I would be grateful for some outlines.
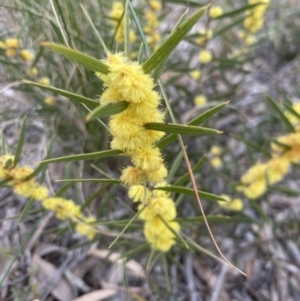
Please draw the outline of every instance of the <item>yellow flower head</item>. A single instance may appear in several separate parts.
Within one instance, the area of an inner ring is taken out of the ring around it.
[[[14,48],[15,49],[20,47],[21,45],[20,41],[17,39],[13,38],[9,38],[5,40],[5,43],[6,49]]]
[[[221,157],[214,157],[210,159],[210,162],[213,167],[217,169],[221,168],[223,164],[221,159],[219,158]]]
[[[198,80],[201,78],[201,71],[199,70],[194,70],[190,72],[190,76],[193,78],[191,79]]]
[[[222,7],[218,6],[212,6],[209,10],[209,17],[212,19],[216,18],[222,15],[223,14],[223,10]]]
[[[159,168],[158,170],[147,170],[145,171],[146,175],[148,181],[153,183],[156,184],[161,182],[164,181],[168,174],[168,172],[165,166],[162,164]]]
[[[25,182],[15,183],[13,185],[14,192],[17,194],[27,198],[31,198],[35,200],[41,200],[45,199],[48,195],[48,189],[44,187],[39,184],[33,179],[30,180]]]
[[[194,98],[194,102],[196,106],[200,106],[205,104],[207,103],[207,99],[205,95],[199,95]]]
[[[34,56],[29,50],[25,49],[24,49],[20,51],[20,57],[25,61],[31,61],[34,57]]]
[[[241,199],[231,199],[230,196],[226,195],[222,195],[220,196],[227,200],[227,202],[222,201],[218,201],[219,206],[225,209],[236,211],[241,211],[243,208],[243,203]]]
[[[241,191],[249,198],[251,199],[255,199],[259,197],[264,194],[267,188],[267,179],[266,181],[267,164],[258,163],[253,166],[241,177],[241,181],[244,186],[239,189]]]
[[[120,179],[124,184],[129,186],[136,185],[143,183],[144,177],[144,173],[141,169],[134,167],[128,167],[124,169],[123,170]]]
[[[269,183],[272,184],[276,183],[282,180],[283,177],[287,174],[289,170],[290,164],[289,160],[284,157],[275,157],[268,161],[267,168],[267,175]]]
[[[40,84],[46,85],[49,85],[50,83],[50,79],[48,77],[44,77],[42,78],[38,81]]]
[[[163,161],[160,151],[158,148],[146,147],[138,149],[129,153],[131,156],[133,164],[137,167],[143,170],[157,170],[162,165]]]
[[[89,218],[84,218],[82,222],[77,222],[76,225],[76,231],[80,234],[87,237],[90,240],[94,239],[97,233],[97,231],[94,225],[92,225],[96,223],[96,219],[93,217],[87,217]]]
[[[147,240],[150,244],[153,249],[162,251],[163,252],[167,252],[175,243],[174,238],[175,236],[163,222],[159,217],[156,217],[156,218],[149,220],[145,222],[144,234]],[[168,222],[169,227],[173,229],[174,232],[178,233],[180,229],[179,223],[175,222]]]
[[[199,53],[199,57],[198,57],[200,62],[204,64],[206,64],[210,62],[211,62],[213,57],[211,52],[208,50],[203,50]]]
[[[172,199],[164,197],[152,197],[154,198],[150,198],[145,208],[143,204],[139,205],[139,210],[144,209],[139,216],[139,218],[143,220],[147,220],[155,218],[157,216],[161,216],[165,221],[169,221],[174,219],[176,216],[176,209],[175,204]]]
[[[38,69],[35,67],[31,68],[26,70],[26,74],[30,77],[34,77],[38,75]]]
[[[256,164],[250,168],[248,170],[241,178],[241,182],[244,184],[248,184],[258,179],[264,178],[265,180],[266,174],[267,164],[258,163]]]
[[[198,45],[203,46],[207,43],[207,41],[211,39],[213,36],[213,31],[211,29],[205,30],[207,29],[202,29],[198,32],[202,35],[198,37],[195,41]]]
[[[217,156],[221,155],[222,151],[222,148],[218,146],[213,146],[212,148],[211,146],[210,153],[211,154],[215,156]]]
[[[149,4],[152,9],[156,11],[160,11],[162,9],[162,5],[160,1],[158,0],[149,0]]]
[[[44,99],[44,103],[49,106],[51,106],[55,105],[55,101],[53,97],[47,97]]]
[[[64,220],[70,218],[82,218],[81,209],[80,211],[80,206],[76,205],[73,201],[58,197],[51,197],[53,198],[48,198],[43,200],[42,203],[43,207],[46,209],[55,211],[57,218]]]
[[[129,187],[128,194],[129,198],[133,200],[133,202],[139,202],[144,203],[144,200],[147,204],[147,200],[151,197],[151,192],[146,188],[142,185],[134,185]],[[145,197],[145,201],[144,199]]]
[[[243,203],[241,199],[237,198],[238,199],[233,199],[230,203],[229,209],[230,208],[231,210],[238,211],[242,211],[243,207]]]
[[[6,55],[9,57],[15,57],[17,53],[16,49],[14,48],[10,48],[6,50]]]
[[[255,36],[251,35],[247,35],[245,38],[245,43],[250,46],[251,45],[253,45],[256,41]]]
[[[33,169],[26,166],[22,167],[18,167],[18,166],[10,170],[9,175],[15,183],[16,182],[21,182],[25,180],[28,176],[34,172],[34,170]]]

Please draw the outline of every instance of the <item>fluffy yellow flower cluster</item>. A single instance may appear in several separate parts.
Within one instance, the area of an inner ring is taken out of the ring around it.
[[[157,31],[157,30],[159,23],[155,12],[160,10],[161,8],[161,3],[158,1],[149,0],[149,8],[147,8],[144,14],[144,17],[146,21],[146,24],[143,29],[145,34],[147,34],[147,41],[151,49],[155,49],[157,45],[160,41],[161,40],[161,36]]]
[[[270,0],[250,0],[248,1],[249,5],[251,5],[258,4],[247,11],[246,14],[247,15],[243,23],[244,29],[245,27],[245,32],[240,32],[240,36],[245,40],[246,44],[250,45],[254,43],[255,42],[255,38],[253,35],[259,31],[259,30],[263,25],[265,12],[269,4]]]
[[[21,46],[21,42],[18,39],[14,38],[9,38],[5,40],[6,41],[0,43],[0,48],[6,49],[6,55],[9,57],[14,57],[17,55],[18,51],[18,50]],[[25,61],[31,61],[34,57],[34,56],[29,50],[25,49],[21,49],[19,52],[19,57]]]
[[[60,197],[52,197],[42,200],[42,205],[45,209],[54,211],[57,218],[64,220],[70,219],[75,223],[75,227],[77,232],[91,240],[95,237],[96,233],[96,229],[91,225],[96,223],[96,219],[93,217],[85,217],[81,212],[81,207],[75,204],[72,200],[68,200]]]
[[[222,167],[222,161],[220,157],[221,153],[222,153],[222,149],[221,148],[217,146],[213,146],[210,150],[209,155],[210,153],[210,157],[209,160],[212,166],[217,169],[221,167]]]
[[[267,184],[274,184],[282,180],[283,177],[288,173],[290,165],[290,161],[285,157],[274,157],[266,163],[258,163],[253,166],[241,177],[241,181],[242,185],[237,187],[237,191],[242,191],[247,197],[251,199],[255,199],[259,197],[265,193],[267,189]]]
[[[77,232],[91,239],[96,235],[96,231],[90,224],[96,221],[93,217],[86,218],[81,212],[81,208],[72,201],[57,197],[48,197],[49,193],[48,189],[37,182],[35,178],[28,179],[30,175],[35,171],[27,166],[22,167],[18,166],[14,167],[14,156],[10,155],[4,155],[0,157],[0,180],[7,180],[7,185],[12,186],[15,193],[24,197],[32,199],[36,201],[41,201],[42,206],[46,209],[55,211],[57,218],[62,219],[70,219],[75,222]]]
[[[96,74],[103,80],[105,89],[100,99],[100,104],[114,103],[123,100],[127,101],[129,104],[128,108],[122,112],[111,117],[109,123],[110,131],[113,137],[111,144],[112,149],[120,150],[130,157],[134,166],[125,168],[122,172],[121,181],[129,186],[142,183],[146,181],[154,183],[158,183],[164,180],[167,175],[167,170],[164,164],[160,150],[152,145],[157,141],[165,134],[161,132],[145,129],[144,124],[151,122],[163,122],[164,118],[164,114],[157,109],[160,99],[159,94],[154,90],[154,82],[150,75],[144,73],[142,66],[135,62],[132,62],[121,54],[118,53],[109,55],[106,61],[109,67],[109,71],[108,75]]]
[[[265,193],[268,184],[273,184],[279,182],[288,173],[291,163],[300,163],[300,118],[296,115],[300,113],[300,104],[299,102],[292,105],[295,115],[288,111],[285,112],[285,115],[297,131],[295,133],[291,133],[277,137],[276,141],[271,143],[271,149],[275,155],[266,163],[259,163],[251,167],[246,174],[241,177],[242,186],[239,186],[237,189],[244,192],[247,197],[254,199],[259,197]]]
[[[124,41],[124,30],[125,24],[124,17],[122,18],[122,17],[124,13],[124,6],[122,2],[120,1],[114,1],[112,5],[112,8],[110,13],[109,16],[112,20],[111,22],[115,29],[117,30],[115,36],[115,40],[119,43],[123,43]],[[130,42],[134,43],[136,40],[136,36],[134,32],[135,31],[130,30],[129,35]],[[122,19],[120,22],[121,17]]]
[[[235,199],[231,199],[231,197],[227,195],[221,195],[221,197],[228,201],[226,202],[222,201],[218,201],[219,206],[225,209],[233,210],[234,211],[242,211],[243,207],[243,203],[241,199],[237,198]]]
[[[10,155],[5,155],[0,157],[0,180],[8,180],[8,185],[13,187],[15,193],[22,196],[31,198],[35,200],[40,200],[48,196],[48,190],[44,187],[39,184],[35,181],[35,178],[27,179],[34,171],[34,170],[26,166],[22,167],[18,166],[14,167],[14,156]]]
[[[147,240],[153,249],[167,252],[175,243],[175,234],[172,232],[178,233],[180,229],[180,225],[173,220],[176,216],[176,209],[175,204],[169,196],[169,193],[163,191],[144,189],[144,185],[134,185],[129,188],[128,196],[135,202],[139,202],[141,203],[138,207],[140,213],[139,218],[145,221],[144,230],[144,234]],[[160,184],[164,186],[164,183]],[[173,232],[169,229],[173,229]]]

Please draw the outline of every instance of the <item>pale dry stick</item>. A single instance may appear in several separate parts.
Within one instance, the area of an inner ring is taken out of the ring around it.
[[[52,211],[48,213],[40,223],[39,226],[34,233],[28,242],[25,248],[25,251],[30,251],[34,245],[39,239],[42,234],[42,233],[50,221],[53,217],[54,216],[54,212]]]
[[[1,94],[7,90],[12,87],[17,86],[21,84],[24,84],[24,82],[20,81],[15,81],[17,82],[13,82],[5,86],[0,90],[0,94]]]
[[[177,135],[180,145],[182,151],[184,156],[185,161],[190,177],[197,201],[207,229],[212,240],[217,250],[220,255],[229,266],[240,273],[245,276],[247,276],[247,275],[236,267],[230,262],[227,259],[220,249],[216,241],[208,223],[200,198],[198,194],[198,190],[193,173],[189,160],[181,135]],[[174,115],[166,94],[165,90],[162,83],[160,79],[159,78],[158,83],[160,88],[172,121],[174,123],[176,123],[175,117]]]
[[[191,253],[187,253],[184,259],[184,268],[185,276],[187,281],[188,289],[188,293],[190,297],[189,297],[191,301],[196,301],[200,299],[202,301],[202,300],[199,295],[199,294],[196,293],[196,289],[194,280],[193,267],[192,262],[192,258]]]
[[[65,35],[65,32],[64,32],[58,17],[55,7],[53,3],[53,0],[50,0],[50,3],[55,16],[56,20],[58,24],[58,26],[62,35],[66,45],[70,48],[69,44],[68,43],[67,39]]]
[[[223,265],[220,272],[217,280],[215,284],[214,283],[214,288],[211,296],[211,300],[209,301],[218,301],[225,278],[228,271],[228,267],[227,265]],[[232,244],[228,253],[228,256],[230,259],[233,253],[233,247]]]

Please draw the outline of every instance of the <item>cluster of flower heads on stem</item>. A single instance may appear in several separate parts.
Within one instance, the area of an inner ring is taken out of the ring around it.
[[[164,119],[164,114],[158,108],[160,100],[160,96],[154,89],[154,83],[152,77],[144,72],[141,65],[136,62],[131,61],[119,52],[115,54],[109,54],[105,62],[109,67],[109,71],[107,75],[97,74],[103,81],[104,85],[104,90],[101,96],[100,101],[101,105],[122,101],[126,101],[129,105],[125,110],[120,113],[110,117],[109,126],[112,137],[111,148],[122,151],[124,155],[129,156],[133,165],[122,170],[121,180],[125,185],[130,186],[131,191],[130,195],[133,197],[132,189],[140,189],[142,195],[147,194],[148,196],[149,191],[144,192],[144,187],[147,182],[150,185],[155,185],[165,180],[168,173],[160,150],[155,146],[155,142],[162,138],[165,132],[162,132],[146,129],[145,124],[152,122],[157,122],[162,123]],[[180,227],[170,221],[177,215],[173,201],[166,196],[162,197],[158,197],[153,191],[150,198],[146,197],[144,204],[146,207],[140,215],[146,221],[145,226],[145,236],[153,248],[166,251],[172,246],[173,242],[172,232],[167,230],[168,228],[161,232],[164,227],[163,219],[170,227],[174,227],[174,231],[178,231]],[[156,212],[158,207],[173,210],[174,214],[170,216],[166,216],[160,211]],[[154,233],[150,231],[151,225],[155,228]],[[145,216],[151,216],[151,223]],[[160,231],[164,238],[157,235]],[[141,198],[136,198],[135,201],[141,201]],[[163,239],[168,242],[162,243]]]
[[[91,224],[95,223],[97,220],[93,217],[85,217],[81,211],[81,207],[75,204],[72,200],[68,200],[60,197],[49,197],[49,193],[48,189],[37,182],[35,177],[32,177],[34,170],[27,166],[14,166],[15,157],[11,155],[4,155],[0,157],[0,180],[5,181],[7,185],[12,187],[14,192],[18,195],[31,199],[35,201],[40,201],[43,208],[47,210],[51,210],[55,212],[56,217],[62,220],[71,220],[75,225],[77,232],[85,236],[89,239],[93,239],[96,234],[96,230]]]
[[[246,15],[246,17],[243,23],[244,30],[239,32],[239,36],[244,40],[247,45],[252,45],[255,41],[255,37],[254,35],[260,30],[263,25],[265,12],[270,2],[270,0],[249,0],[248,3],[250,5],[255,5],[247,10]]]
[[[295,103],[292,107],[295,113],[285,112],[285,115],[295,129],[295,132],[277,137],[275,141],[271,143],[272,157],[271,159],[264,163],[258,163],[251,167],[249,169],[240,179],[241,185],[237,187],[237,190],[242,191],[249,199],[255,199],[263,195],[266,191],[269,184],[274,184],[282,180],[289,171],[291,163],[299,163],[300,159],[300,118],[296,115],[300,113],[300,103]]]
[[[146,24],[143,28],[144,33],[147,35],[147,41],[151,49],[155,49],[160,41],[161,40],[161,36],[157,30],[159,23],[158,19],[157,18],[157,12],[161,11],[162,6],[161,1],[155,0],[148,0],[149,6],[147,6],[145,11],[144,14],[144,19],[146,20]]]
[[[115,35],[114,37],[116,42],[121,43],[125,42],[124,41],[124,29],[125,25],[124,12],[124,6],[123,2],[119,1],[114,1],[112,5],[112,8],[108,16],[112,19],[111,22],[114,27],[115,31],[116,29]],[[130,42],[134,43],[136,39],[136,36],[133,30],[130,30],[129,35]]]

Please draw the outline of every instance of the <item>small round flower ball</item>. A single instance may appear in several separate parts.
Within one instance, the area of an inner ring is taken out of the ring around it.
[[[35,67],[31,68],[30,68],[26,70],[26,74],[30,77],[34,77],[38,75],[38,69]]]
[[[190,72],[190,76],[193,78],[191,79],[198,80],[201,78],[201,71],[199,70],[194,70]]]
[[[157,11],[161,10],[162,6],[163,5],[159,2],[161,1],[155,0],[150,0],[149,3],[150,7],[155,11]]]
[[[236,211],[242,211],[243,207],[243,201],[241,199],[237,198],[238,199],[233,199],[230,204],[229,207],[231,210]]]
[[[46,85],[49,85],[50,83],[50,79],[48,77],[44,77],[42,78],[38,81],[40,84]]]
[[[209,17],[212,19],[214,19],[222,15],[223,14],[223,10],[222,7],[218,6],[212,6],[209,11]]]
[[[23,59],[25,61],[29,61],[33,60],[34,56],[30,51],[26,49],[22,49],[20,52],[20,56],[22,60]]]
[[[220,157],[215,157],[211,158],[210,162],[213,167],[217,169],[221,168],[222,166],[222,159],[221,161]]]
[[[17,52],[15,48],[10,48],[6,50],[6,56],[11,57],[15,57],[17,53]]]
[[[217,156],[221,154],[222,152],[222,148],[218,146],[212,146],[210,150],[210,153],[215,156]]]
[[[49,106],[51,106],[55,105],[55,101],[54,98],[50,97],[46,97],[44,100],[44,103]]]
[[[207,99],[205,95],[199,95],[194,98],[194,103],[196,106],[200,106],[205,104],[207,103]]]
[[[206,50],[202,50],[199,54],[198,58],[201,63],[206,64],[210,62],[211,62],[211,61],[213,57],[212,53],[210,52],[212,51]]]
[[[247,35],[245,38],[245,43],[250,46],[251,45],[253,45],[256,41],[255,36],[253,35]]]
[[[15,48],[15,49],[21,46],[21,44],[19,40],[14,38],[9,38],[5,40],[5,43],[6,49],[11,48]]]

